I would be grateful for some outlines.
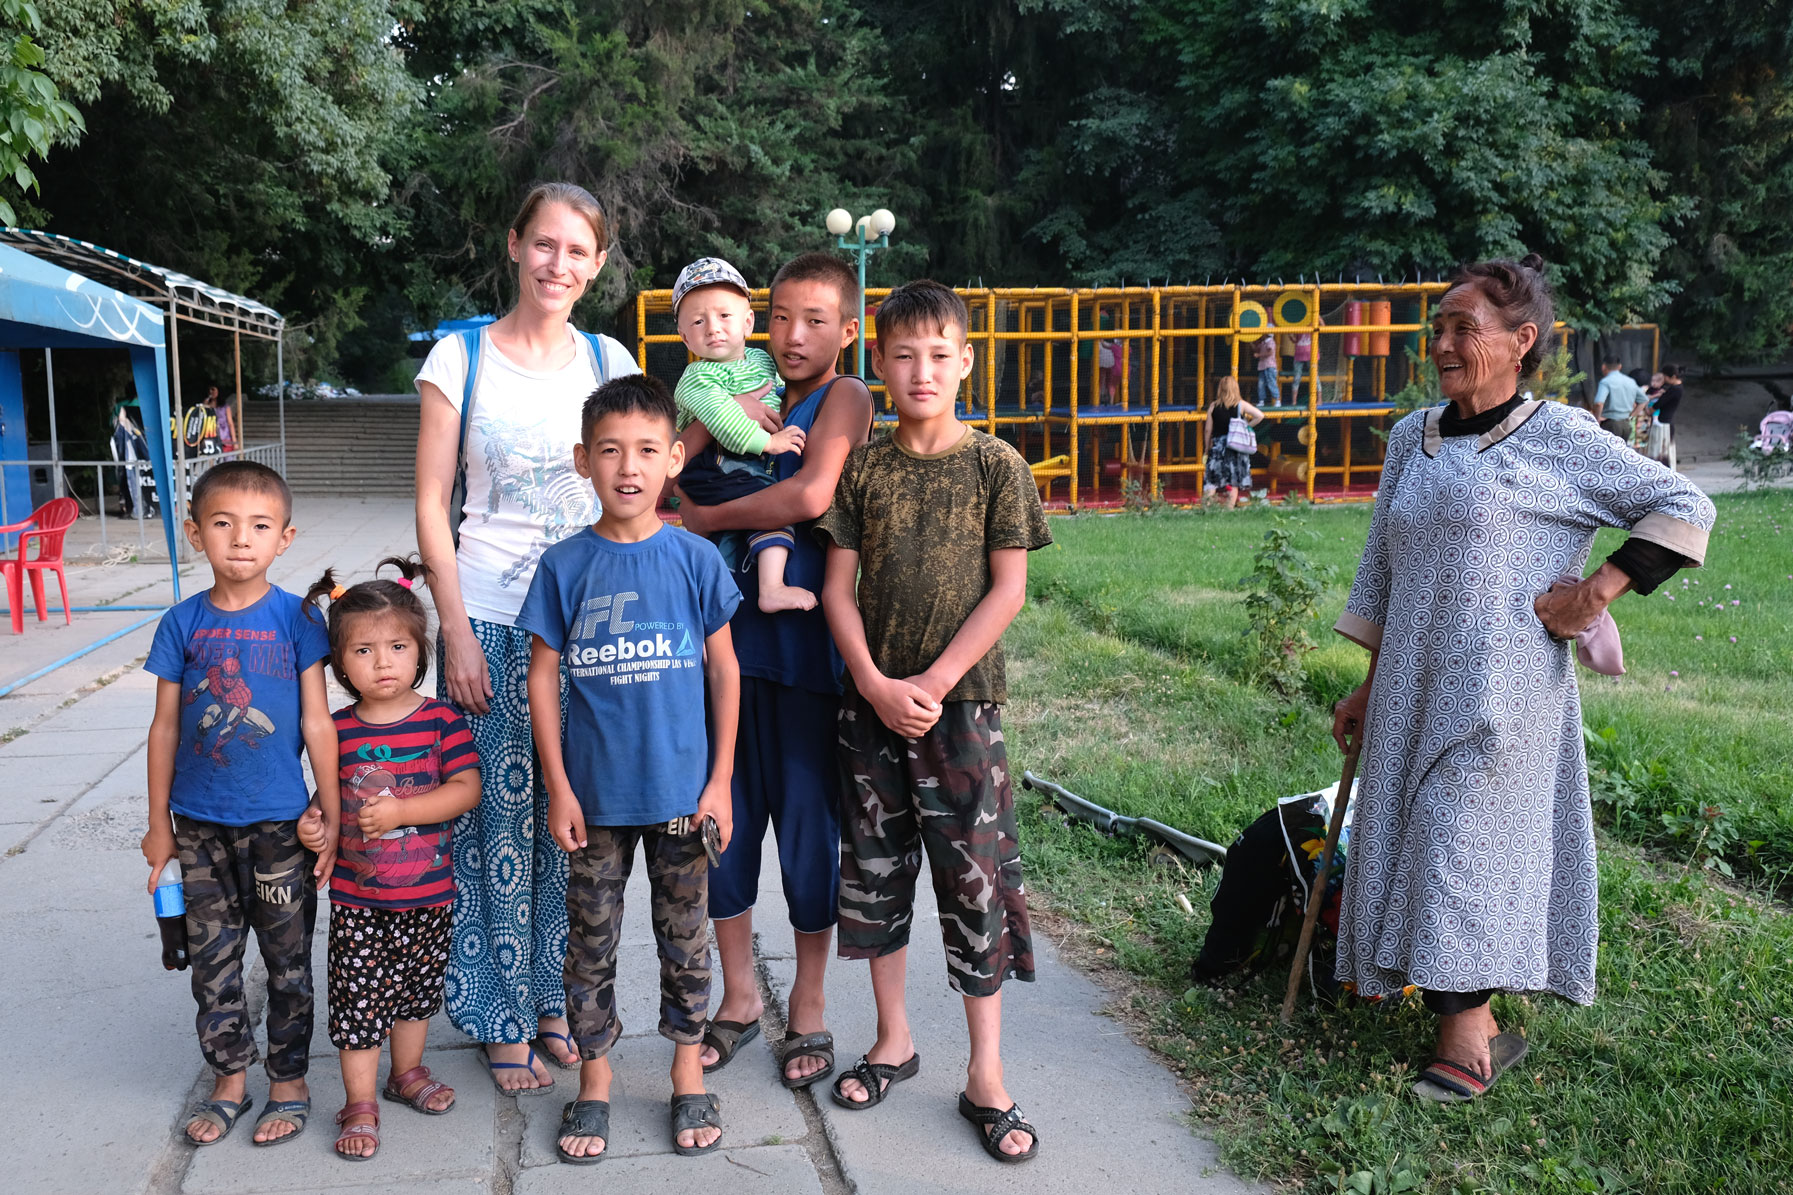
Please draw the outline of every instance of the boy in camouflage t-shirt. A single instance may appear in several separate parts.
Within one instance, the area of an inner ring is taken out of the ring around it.
[[[817,534],[830,542],[822,605],[849,674],[839,721],[843,800],[839,939],[842,958],[870,958],[880,1031],[874,1046],[834,1084],[833,1099],[847,1109],[868,1109],[919,1068],[904,1005],[906,953],[921,852],[925,847],[939,901],[950,983],[964,998],[971,1045],[967,1083],[958,1105],[991,1155],[1009,1163],[1035,1157],[1038,1137],[1003,1087],[1000,1053],[1000,988],[1004,978],[1034,979],[1030,926],[1021,879],[1015,817],[998,707],[1007,699],[1000,636],[1025,601],[1026,553],[1052,542],[1028,466],[1011,446],[958,422],[954,409],[958,386],[972,366],[966,306],[950,289],[925,280],[897,288],[880,307],[874,361],[898,409],[894,433],[853,450]]]

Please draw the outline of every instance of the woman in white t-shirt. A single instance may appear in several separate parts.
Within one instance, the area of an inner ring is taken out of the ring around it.
[[[538,826],[545,823],[546,796],[538,774],[526,694],[530,639],[514,623],[544,548],[596,521],[596,493],[572,466],[583,401],[603,380],[640,370],[629,352],[612,338],[581,333],[570,324],[572,309],[605,263],[607,224],[595,197],[577,185],[550,182],[531,189],[508,234],[509,254],[518,271],[519,300],[513,311],[479,331],[470,417],[461,419],[469,372],[469,344],[461,335],[440,340],[417,377],[422,410],[417,456],[417,534],[440,624],[439,693],[466,712],[482,764],[482,802],[458,822],[451,842],[457,893],[445,1002],[455,1025],[485,1044],[495,1086],[512,1094],[552,1088],[543,1057],[569,1068],[579,1062],[567,1028],[562,972],[567,940],[567,857]],[[456,540],[450,507],[463,461],[466,485]]]

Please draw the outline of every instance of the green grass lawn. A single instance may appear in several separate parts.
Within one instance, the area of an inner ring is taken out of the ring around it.
[[[1777,493],[1722,498],[1708,562],[1649,597],[1625,596],[1615,606],[1631,674],[1615,682],[1582,673],[1587,724],[1608,733],[1593,754],[1603,819],[1601,996],[1594,1008],[1500,996],[1495,1013],[1534,1041],[1533,1055],[1484,1100],[1468,1108],[1424,1106],[1407,1094],[1412,1068],[1428,1058],[1432,1020],[1419,1006],[1306,1012],[1287,1035],[1274,1025],[1282,979],[1269,975],[1237,991],[1186,990],[1184,974],[1204,935],[1216,873],[1153,867],[1141,846],[1041,816],[1038,799],[1023,797],[1022,839],[1035,891],[1080,923],[1096,957],[1132,977],[1131,1011],[1149,1040],[1179,1065],[1236,1170],[1314,1190],[1402,1191],[1793,1191],[1793,919],[1758,895],[1793,875],[1793,496]],[[1272,515],[1269,511],[1055,520],[1057,545],[1031,557],[1032,602],[1009,633],[1011,760],[1102,804],[1224,842],[1276,800],[1338,779],[1328,708],[1362,678],[1367,654],[1326,631],[1341,608],[1368,524],[1367,508],[1297,510],[1305,550],[1336,569],[1316,623],[1306,692],[1291,704],[1255,686],[1239,582]],[[1725,886],[1702,864],[1735,866],[1741,886]],[[1595,561],[1618,541],[1603,535]]]

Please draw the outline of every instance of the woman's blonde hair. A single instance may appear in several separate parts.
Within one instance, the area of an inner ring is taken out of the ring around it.
[[[585,218],[594,232],[597,250],[601,253],[609,248],[607,223],[603,210],[597,199],[586,189],[576,184],[564,182],[545,182],[534,185],[525,197],[510,229],[520,238],[526,235],[531,222],[542,207],[548,204],[562,204]]]
[[[1242,400],[1239,385],[1236,379],[1229,375],[1221,379],[1217,391],[1216,400],[1219,404],[1230,407],[1239,406]]]

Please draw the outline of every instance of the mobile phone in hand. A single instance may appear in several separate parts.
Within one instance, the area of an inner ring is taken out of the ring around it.
[[[713,817],[706,815],[700,823],[700,832],[710,868],[719,866],[722,851],[719,827]]]

